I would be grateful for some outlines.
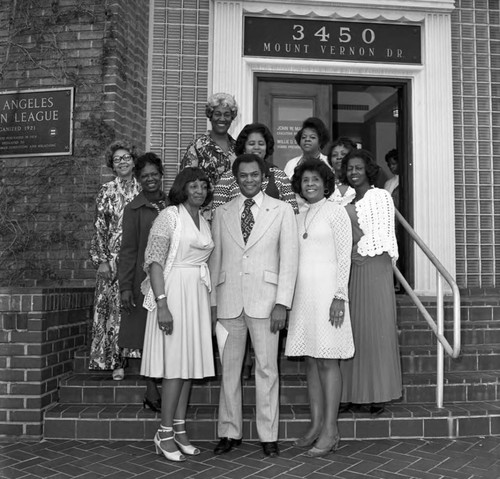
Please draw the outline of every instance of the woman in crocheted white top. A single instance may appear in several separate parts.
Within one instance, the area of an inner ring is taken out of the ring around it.
[[[353,357],[354,347],[348,304],[348,285],[351,257],[352,237],[349,217],[343,207],[327,200],[334,189],[334,174],[323,161],[312,159],[304,162],[296,168],[291,185],[305,199],[306,209],[297,216],[299,239],[299,267],[285,350],[286,356],[305,356],[311,416],[311,421],[305,434],[294,443],[303,447],[315,445],[305,454],[316,457],[328,454],[338,446],[339,439],[337,416],[342,386],[338,359]]]
[[[396,309],[392,265],[397,260],[398,254],[394,223],[394,205],[390,194],[385,190],[373,187],[380,168],[367,150],[353,150],[345,156],[342,163],[343,172],[349,183],[355,190],[357,196],[345,208],[352,222],[353,244],[351,270],[349,285],[349,300],[356,353],[352,359],[341,361],[341,367],[343,383],[342,402],[366,406],[372,414],[378,415],[384,412],[384,403],[402,397],[402,382],[396,318]]]
[[[200,168],[187,167],[178,174],[169,193],[170,206],[161,212],[151,229],[145,254],[144,268],[148,275],[141,288],[145,295],[144,306],[148,311],[141,368],[141,375],[162,378],[162,398],[161,425],[154,438],[157,455],[161,453],[170,461],[184,461],[186,455],[196,455],[201,452],[189,443],[184,425],[192,378],[202,378],[214,375],[209,292],[210,280],[207,262],[214,246],[209,226],[199,210],[211,201],[209,178]]]

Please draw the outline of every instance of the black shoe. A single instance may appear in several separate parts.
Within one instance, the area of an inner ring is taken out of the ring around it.
[[[152,401],[148,399],[146,395],[143,400],[143,408],[145,409],[147,405],[153,412],[161,412],[161,399],[159,399]]]
[[[370,407],[370,414],[373,416],[378,416],[385,412],[385,407],[383,403],[372,403]]]
[[[278,442],[261,442],[264,454],[269,457],[275,457],[279,456]]]
[[[348,402],[344,403],[340,403],[338,411],[339,414],[345,413],[351,411],[352,403]]]
[[[248,365],[244,365],[243,367],[242,374],[242,378],[246,380],[250,379],[252,375],[252,364]]]
[[[215,455],[219,455],[231,451],[233,447],[239,446],[242,442],[242,439],[236,439],[225,437],[224,437],[220,439],[220,440],[216,447],[215,446],[214,453]]]

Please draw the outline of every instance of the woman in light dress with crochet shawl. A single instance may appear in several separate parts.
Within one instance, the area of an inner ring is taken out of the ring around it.
[[[148,311],[141,369],[141,375],[162,378],[162,421],[154,440],[157,454],[161,453],[170,461],[184,461],[186,455],[195,455],[201,452],[189,443],[184,425],[192,379],[214,376],[214,368],[209,294],[210,288],[210,277],[206,262],[214,246],[209,226],[199,210],[211,201],[208,178],[200,168],[187,167],[178,174],[169,193],[170,206],[162,211],[152,226],[145,255],[144,269],[149,274],[143,285],[145,295],[144,306]]]
[[[305,161],[296,167],[291,186],[305,201],[305,209],[297,217],[299,236],[299,266],[295,294],[291,312],[285,352],[286,356],[305,356],[311,416],[311,422],[303,437],[296,441],[295,445],[303,447],[314,446],[305,453],[313,458],[325,455],[338,448],[339,440],[337,417],[342,386],[338,359],[353,357],[354,346],[347,301],[352,239],[349,217],[343,207],[326,199],[333,193],[335,181],[334,175],[328,165],[320,160],[314,159]]]
[[[343,172],[349,183],[357,191],[353,202],[345,207],[351,220],[353,233],[353,248],[351,272],[349,286],[349,300],[356,353],[352,360],[341,361],[341,367],[343,383],[342,401],[346,410],[348,403],[369,404],[369,411],[376,416],[384,412],[384,403],[402,397],[402,382],[396,319],[396,307],[393,280],[392,264],[396,261],[398,254],[394,224],[394,206],[391,196],[387,191],[373,187],[380,167],[376,163],[369,152],[365,150],[354,150],[345,156],[342,163]]]

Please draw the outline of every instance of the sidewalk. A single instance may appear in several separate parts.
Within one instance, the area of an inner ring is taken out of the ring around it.
[[[500,437],[454,439],[443,439],[427,440],[384,440],[344,441],[337,452],[326,457],[313,459],[300,455],[304,450],[292,446],[290,442],[280,442],[281,456],[273,459],[263,457],[259,444],[255,442],[245,442],[238,448],[223,456],[214,456],[212,452],[215,442],[199,442],[195,444],[203,450],[201,454],[182,463],[172,463],[160,456],[155,455],[152,441],[100,441],[46,440],[39,443],[0,443],[0,478],[17,479],[35,479],[42,478],[61,479],[72,478],[91,479],[106,478],[125,479],[129,478],[152,479],[159,478],[182,479],[194,478],[203,479],[241,479],[245,478],[316,479],[339,478],[346,479],[377,478],[386,479],[500,479]]]

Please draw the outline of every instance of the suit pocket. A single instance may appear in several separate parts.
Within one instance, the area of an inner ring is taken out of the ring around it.
[[[226,279],[226,274],[223,270],[223,272],[220,272],[217,281],[216,286],[218,286],[224,283]]]
[[[278,283],[278,274],[274,272],[268,271],[264,271],[264,280],[265,282],[277,285]]]

